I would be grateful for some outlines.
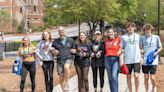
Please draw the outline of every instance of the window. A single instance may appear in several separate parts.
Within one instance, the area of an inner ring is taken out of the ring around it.
[[[34,0],[34,14],[38,14],[38,6],[37,8],[38,4],[38,0]]]

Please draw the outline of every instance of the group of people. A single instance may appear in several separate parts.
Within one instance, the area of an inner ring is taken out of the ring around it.
[[[123,35],[118,35],[116,31],[112,28],[106,28],[106,36],[103,36],[99,30],[94,33],[94,38],[90,41],[87,36],[85,32],[81,32],[79,36],[75,42],[72,38],[66,36],[63,26],[58,28],[58,32],[60,37],[57,39],[53,40],[49,30],[44,30],[42,34],[42,38],[40,42],[35,46],[31,45],[30,40],[27,36],[22,39],[22,47],[20,47],[18,51],[18,55],[21,59],[22,63],[21,78],[20,88],[20,92],[23,92],[24,88],[25,80],[28,72],[29,72],[32,84],[32,92],[36,91],[35,90],[35,81],[36,67],[35,58],[39,56],[44,74],[45,80],[46,92],[52,92],[53,88],[53,79],[54,61],[54,57],[57,57],[57,70],[60,80],[60,82],[63,92],[67,92],[69,89],[69,83],[68,85],[71,64],[74,63],[78,78],[78,92],[89,92],[88,74],[90,65],[92,67],[94,91],[97,92],[97,79],[99,75],[100,81],[100,92],[104,91],[103,90],[104,82],[104,76],[105,68],[107,71],[109,85],[111,92],[119,92],[119,88],[118,77],[120,68],[125,64],[128,68],[127,81],[129,92],[132,92],[132,81],[131,83],[132,75],[132,71],[134,71],[135,87],[135,92],[139,92],[139,76],[141,67],[144,74],[144,80],[146,92],[148,92],[148,81],[150,76],[152,87],[152,92],[155,92],[156,88],[156,80],[155,76],[157,67],[159,60],[159,53],[162,49],[161,42],[159,36],[153,34],[154,29],[152,25],[146,23],[143,28],[145,34],[142,36],[136,33],[135,34],[136,28],[136,24],[132,22],[128,22],[126,25],[127,33]],[[153,62],[148,63],[148,56],[152,55]]]

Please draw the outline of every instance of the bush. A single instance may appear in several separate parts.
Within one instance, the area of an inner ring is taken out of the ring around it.
[[[32,30],[32,32],[37,32],[41,31],[45,29],[45,26],[42,26],[30,25],[29,29],[30,27]]]

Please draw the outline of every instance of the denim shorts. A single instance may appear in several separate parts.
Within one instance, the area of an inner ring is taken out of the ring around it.
[[[66,64],[70,64],[70,66],[73,62],[73,60],[69,59],[65,59],[67,60],[60,61],[60,63],[57,63],[57,69],[58,75],[60,75],[64,73],[64,65]]]

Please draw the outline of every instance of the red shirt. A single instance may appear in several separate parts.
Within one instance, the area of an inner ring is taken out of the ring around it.
[[[121,41],[120,37],[115,38],[117,39],[107,39],[105,42],[105,53],[106,51],[105,55],[108,56],[117,56],[117,54],[119,50],[120,44],[120,39]]]

